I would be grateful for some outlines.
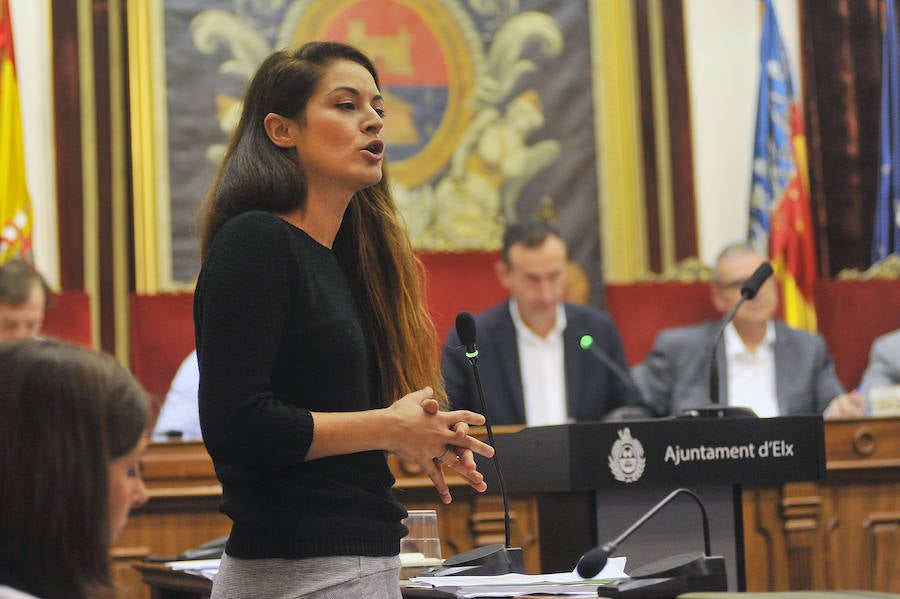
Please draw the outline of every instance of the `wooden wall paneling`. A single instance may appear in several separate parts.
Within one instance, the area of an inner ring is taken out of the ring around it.
[[[814,483],[789,483],[779,487],[745,488],[743,494],[747,591],[777,591],[858,589],[900,593],[900,454],[900,418],[827,421],[826,426],[827,475],[825,479]]]
[[[84,232],[83,221],[81,143],[81,118],[77,3],[70,0],[52,0],[53,57],[54,73],[53,79],[57,193],[58,232],[60,275],[61,291],[84,291],[83,236]]]
[[[781,490],[778,486],[744,488],[742,495],[745,563],[753,567],[747,567],[745,573],[746,591],[759,592],[781,588],[788,588],[786,561],[787,552],[784,543],[784,536],[781,532],[782,520],[778,511],[764,508],[780,504]]]
[[[817,587],[814,581],[822,578],[822,500],[817,486],[813,483],[790,483],[782,486],[746,487],[743,492],[743,519],[745,544],[746,590],[752,592],[784,591],[796,589],[822,588],[820,583]]]
[[[771,567],[769,558],[774,552],[772,545],[778,536],[772,535],[769,531],[771,524],[765,522],[765,516],[769,513],[759,510],[760,506],[773,501],[771,488],[752,488],[745,486],[742,489],[742,508],[741,512],[743,535],[745,564],[754,564],[754,570],[745,567],[745,580],[746,590],[755,591],[770,586],[776,573]]]
[[[649,269],[654,272],[662,272],[663,268],[661,241],[661,237],[658,233],[660,226],[659,206],[658,173],[656,157],[656,138],[653,105],[653,85],[652,81],[648,15],[648,0],[638,0],[635,4],[635,18],[638,71],[638,80],[640,88],[640,105],[643,169],[644,169],[646,237]]]
[[[699,256],[694,179],[693,150],[687,60],[685,46],[685,34],[682,2],[664,2],[660,3],[665,27],[665,71],[669,114],[668,121],[671,169],[676,261]]]
[[[878,480],[881,476],[877,476],[872,480],[861,480],[857,477],[841,476],[824,484],[824,494],[827,498],[829,518],[827,536],[824,541],[825,578],[821,586],[812,588],[844,589],[857,588],[896,592],[900,589],[900,566],[897,549],[900,545],[900,483],[896,480]]]
[[[669,268],[672,259],[677,262],[698,255],[698,250],[690,109],[682,2],[653,2],[639,0],[635,4],[636,42],[640,99],[642,154],[644,178],[648,265],[652,272],[663,272]],[[665,94],[666,112],[664,116],[654,112],[654,94]],[[653,77],[654,61],[661,55],[666,64],[656,66],[664,72],[664,80]],[[662,39],[655,39],[650,19],[659,19],[662,23]],[[662,215],[661,202],[667,202],[666,214],[671,213],[671,219]],[[653,44],[661,44],[664,48],[654,55]],[[666,121],[657,123],[660,116]],[[666,164],[659,163],[661,157]]]
[[[822,502],[817,485],[813,483],[788,483],[784,488],[781,509],[784,520],[784,531],[787,561],[790,565],[788,575],[788,589],[803,589],[822,588],[821,583],[816,585],[816,579],[821,577],[822,556],[820,551],[821,525],[821,506]]]
[[[109,1],[94,1],[92,14],[95,114],[96,167],[97,221],[94,225],[98,234],[98,246],[96,270],[100,323],[100,347],[111,354],[116,352],[115,333],[116,325],[114,311],[113,259],[116,249],[113,244],[113,195],[111,166],[114,162],[111,129],[111,103],[112,99],[110,79],[111,66],[110,57],[110,36]]]
[[[865,268],[869,266],[875,198],[877,190],[881,68],[881,46],[880,1],[848,2],[844,0],[802,0],[802,57],[809,153],[811,201],[817,232],[821,276],[830,278],[845,268]]]
[[[828,499],[829,527],[825,550],[827,554],[827,588],[859,588],[900,593],[900,564],[897,550],[900,545],[900,526],[896,523],[900,510],[900,418],[884,418],[826,423],[826,434],[828,457],[828,475],[823,484],[828,490],[822,495]],[[849,567],[846,560],[847,554],[855,557]]]
[[[866,569],[862,572],[864,588],[884,589],[888,593],[900,593],[900,581],[891,580],[892,573],[900,571],[900,511],[875,512],[861,524],[865,539],[861,562],[871,564],[871,568]]]

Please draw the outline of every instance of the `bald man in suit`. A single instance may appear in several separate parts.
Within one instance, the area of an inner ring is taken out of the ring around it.
[[[719,395],[721,403],[749,407],[760,416],[823,414],[829,418],[862,416],[863,398],[859,393],[846,393],[836,375],[831,357],[821,336],[792,328],[773,317],[778,305],[777,284],[771,278],[763,284],[755,298],[744,302],[728,326],[716,351],[720,370]],[[710,403],[709,374],[712,346],[721,323],[716,321],[662,331],[645,361],[634,368],[631,374],[651,410],[658,416],[677,415],[687,409],[703,406]],[[741,299],[740,288],[766,259],[746,244],[734,244],[725,248],[716,260],[711,291],[713,304],[721,314],[728,314]]]

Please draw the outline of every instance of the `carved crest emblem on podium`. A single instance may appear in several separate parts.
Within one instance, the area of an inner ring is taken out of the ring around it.
[[[643,447],[639,440],[633,438],[629,428],[618,429],[619,438],[614,442],[608,461],[611,472],[616,480],[627,483],[635,482],[642,476],[646,464]]]

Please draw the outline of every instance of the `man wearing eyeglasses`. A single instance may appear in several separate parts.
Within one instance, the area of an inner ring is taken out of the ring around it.
[[[778,304],[778,289],[771,277],[762,286],[754,299],[745,301],[725,330],[717,350],[720,403],[748,407],[761,417],[823,413],[826,418],[847,418],[862,416],[864,399],[859,393],[846,393],[836,375],[833,361],[821,336],[792,328],[774,317]],[[676,415],[687,409],[705,405],[710,403],[709,374],[712,347],[720,325],[719,320],[661,331],[644,363],[635,366],[632,376],[652,411],[659,416]],[[747,244],[732,244],[723,249],[715,263],[711,292],[713,305],[723,315],[728,314],[741,299],[741,286],[766,259]]]

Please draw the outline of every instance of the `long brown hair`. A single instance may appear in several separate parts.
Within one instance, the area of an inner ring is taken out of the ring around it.
[[[129,373],[110,356],[51,340],[30,339],[0,342],[0,489],[0,575],[11,584],[36,595],[58,599],[83,599],[113,596],[109,563],[110,537],[108,495],[109,461],[128,453],[137,445],[147,423],[148,405],[144,391]]]
[[[356,193],[351,200],[336,239],[334,249],[347,273],[368,334],[376,349],[382,405],[388,405],[406,393],[430,384],[445,407],[447,403],[438,361],[436,334],[425,300],[425,271],[414,252],[395,204],[383,168],[383,177],[379,183]],[[301,207],[306,200],[306,182],[291,150],[275,146],[267,136],[263,123],[267,114],[274,113],[291,118],[303,118],[307,104],[328,67],[335,61],[348,60],[364,67],[379,86],[379,79],[373,63],[357,48],[338,42],[310,42],[296,49],[273,52],[263,61],[251,81],[245,96],[241,117],[229,144],[215,182],[206,199],[206,208],[201,225],[201,250],[204,258],[216,233],[230,218],[253,209],[285,214]]]

